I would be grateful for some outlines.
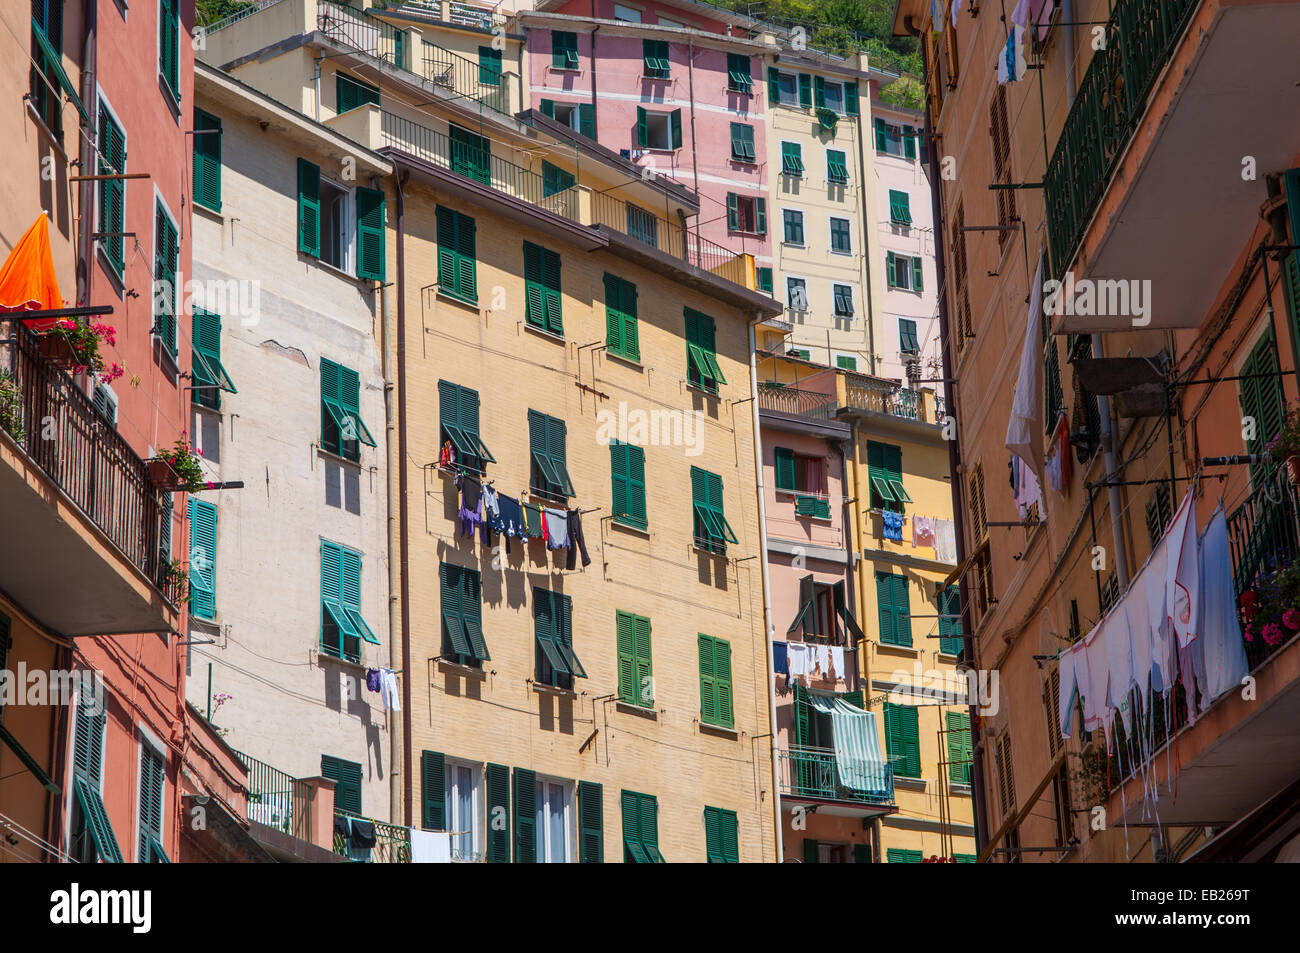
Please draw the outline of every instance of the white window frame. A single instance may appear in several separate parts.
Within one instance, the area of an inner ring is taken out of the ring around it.
[[[857,317],[856,310],[856,302],[853,293],[853,285],[841,282],[832,282],[832,307],[831,311],[833,319],[839,321],[851,321]],[[835,292],[837,287],[846,288],[849,294],[849,302],[854,309],[852,313],[846,315],[840,314],[835,311]]]
[[[885,118],[884,123],[886,130],[886,147],[882,154],[905,159],[905,148],[904,141],[905,137],[902,123],[894,122]],[[897,132],[893,139],[897,144],[897,152],[891,151],[889,147],[891,139],[891,131]]]
[[[802,208],[789,206],[783,206],[781,210],[782,245],[794,248],[804,249],[809,248],[807,224],[807,216]],[[786,223],[785,216],[787,212],[797,214],[803,235],[803,242],[794,242],[786,239]]]
[[[805,314],[811,310],[808,281],[805,277],[794,275],[786,275],[787,305],[787,309],[796,313]],[[795,307],[791,294],[791,281],[801,282],[804,294],[804,308],[799,308]]]
[[[557,101],[553,101],[556,115],[554,117],[555,121],[575,131],[580,131],[580,103],[575,103]],[[562,108],[571,110],[568,119],[560,119],[558,112]]]
[[[913,264],[912,258],[917,257],[903,253],[893,251],[886,254],[893,254],[896,261],[900,260],[906,263],[908,280],[906,285],[899,283],[887,288],[890,291],[905,291],[916,293],[912,276]],[[894,273],[898,275],[897,264]]]
[[[672,129],[671,112],[667,112],[645,109],[646,121],[647,143],[645,149],[649,151],[671,152],[675,151],[672,145]],[[665,144],[661,145],[656,144],[652,132],[652,120],[657,124],[661,120]]]
[[[797,105],[799,100],[798,75],[790,71],[778,70],[777,93],[778,97],[777,104],[792,104]],[[788,97],[783,85],[784,81],[787,76],[790,81],[790,91]]]
[[[535,800],[537,807],[535,818],[538,863],[549,862],[549,851],[550,826],[546,823],[548,816],[543,808],[544,802],[549,807],[549,794],[544,800],[543,795],[551,785],[559,786],[563,791],[564,863],[572,863],[576,861],[576,834],[575,785],[569,780],[538,775],[536,779]]]
[[[323,256],[325,243],[324,230],[324,198],[322,189],[321,203],[321,256],[318,260],[327,267],[345,274],[351,279],[355,279],[354,266],[356,252],[355,189],[341,184],[337,181],[322,174],[320,180],[322,186],[328,186],[344,194],[342,222],[341,261],[337,265],[326,260]]]
[[[482,763],[458,759],[447,758],[445,762],[444,807],[446,814],[446,825],[452,840],[453,859],[472,860],[482,859],[485,852],[486,823],[485,802],[485,771]],[[471,773],[471,811],[473,827],[470,831],[472,858],[455,858],[458,820],[454,816],[453,808],[456,802],[453,798],[453,789],[459,792],[459,784],[455,779],[454,768],[467,768]]]
[[[823,93],[825,108],[830,109],[840,116],[846,115],[844,111],[846,98],[843,82],[837,80],[823,79]],[[834,106],[831,105],[826,95],[830,90],[832,86],[838,90],[839,100],[838,104]]]
[[[147,747],[160,757],[162,764],[162,773],[160,816],[160,828],[157,834],[160,845],[165,843],[167,808],[167,778],[166,774],[167,764],[166,748],[156,736],[142,724],[137,726],[138,740],[135,802],[135,840],[138,849],[140,831],[144,820],[141,814],[141,796],[143,785],[143,777],[139,770],[143,757],[143,751]],[[137,862],[144,863],[147,859],[137,857]]]
[[[830,215],[827,220],[828,228],[828,249],[831,254],[843,256],[850,256],[854,255],[852,238],[853,228],[852,218],[840,215]],[[849,247],[846,251],[835,248],[833,241],[833,223],[837,221],[842,221],[848,224]]]

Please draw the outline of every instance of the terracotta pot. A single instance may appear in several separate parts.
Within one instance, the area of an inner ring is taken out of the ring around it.
[[[41,334],[38,338],[41,357],[56,366],[63,367],[72,367],[75,363],[75,354],[70,344],[61,337],[49,334]]]
[[[178,476],[167,461],[160,459],[151,459],[146,462],[149,477],[152,483],[159,488],[170,489],[178,488],[182,484]]]
[[[1289,456],[1286,461],[1288,476],[1291,484],[1295,487],[1300,487],[1300,454]]]

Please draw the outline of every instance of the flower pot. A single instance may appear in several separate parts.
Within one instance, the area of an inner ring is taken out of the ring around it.
[[[1300,487],[1300,454],[1289,456],[1286,462],[1288,476],[1291,484],[1296,487]]]
[[[157,487],[161,489],[179,489],[183,483],[166,460],[154,458],[146,461],[149,479]]]
[[[40,354],[43,359],[58,367],[65,368],[74,366],[76,362],[76,355],[70,343],[65,339],[59,336],[46,333],[38,336]]]

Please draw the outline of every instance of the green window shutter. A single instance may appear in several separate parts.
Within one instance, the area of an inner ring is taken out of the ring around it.
[[[777,490],[795,491],[795,455],[792,449],[777,446],[774,451],[776,478],[776,486]]]
[[[575,178],[572,173],[553,165],[543,160],[542,168],[543,190],[543,196],[548,197],[567,190],[575,185]]]
[[[729,230],[739,230],[738,195],[730,192],[726,194],[727,216],[727,226]]]
[[[782,174],[793,176],[800,176],[804,173],[801,154],[801,145],[796,142],[781,142],[782,160]]]
[[[179,39],[180,25],[178,0],[161,0],[159,11],[159,52],[158,69],[176,101],[180,102],[179,67]]]
[[[221,362],[221,321],[220,316],[194,305],[192,312],[191,342],[192,348],[192,370],[195,386],[191,393],[193,403],[216,409],[220,409],[220,393],[223,389],[234,393],[235,389]]]
[[[553,100],[543,98],[539,100],[539,107],[542,114],[547,117],[554,119],[554,108],[555,104]]]
[[[814,103],[815,108],[825,108],[825,82],[824,77],[818,75],[814,77]]]
[[[313,257],[320,257],[320,170],[318,166],[300,157],[297,161],[298,171],[298,201],[297,205],[298,237],[298,250]]]
[[[644,707],[650,708],[654,706],[651,649],[651,623],[647,617],[635,616],[634,621],[634,639],[635,661],[634,703]]]
[[[895,614],[895,628],[897,639],[896,645],[912,646],[912,638],[909,595],[907,577],[903,575],[892,575],[892,602]]]
[[[362,764],[326,755],[321,755],[321,776],[335,781],[334,802],[336,812],[342,812],[357,816],[362,816]]]
[[[647,112],[643,107],[637,106],[637,145],[643,148],[648,147],[649,141],[647,116]]]
[[[643,65],[646,76],[655,79],[669,79],[671,74],[671,67],[669,57],[669,44],[665,41],[643,39]]]
[[[164,787],[165,783],[165,764],[161,755],[149,745],[142,743],[139,771],[137,860],[143,863],[150,862],[151,845],[161,837]]]
[[[922,259],[918,257],[912,257],[912,290],[919,292],[924,290],[923,283]]]
[[[700,634],[699,641],[702,707],[702,721],[728,728],[733,727],[733,691],[731,673],[731,643]],[[709,690],[706,697],[705,688],[706,676]],[[703,703],[707,697],[708,707]]]
[[[886,853],[888,863],[922,863],[922,851],[890,848]]]
[[[179,294],[176,286],[179,251],[177,231],[159,199],[155,207],[155,251],[154,274],[157,288],[163,290],[160,296],[156,290],[154,296],[154,325],[153,330],[173,357],[178,356],[177,337],[177,319]]]
[[[673,110],[670,114],[671,146],[674,150],[682,148],[683,141],[682,124],[682,110],[680,108]]]
[[[798,81],[799,103],[802,108],[812,108],[812,78],[810,74],[804,74],[802,73],[798,75]]]
[[[102,773],[104,736],[106,723],[106,710],[96,713],[93,699],[87,695],[76,706],[76,719],[73,761],[74,773],[85,779],[97,792],[99,788]]]
[[[486,809],[486,862],[491,863],[510,863],[510,771],[505,765],[488,763],[485,768],[485,783],[487,799]]]
[[[728,53],[728,90],[749,94],[752,89],[751,59],[748,55],[742,54]]]
[[[440,565],[440,605],[442,628],[442,654],[451,656],[460,664],[471,660],[472,652],[464,625],[464,612],[461,604],[464,587],[462,576],[465,570],[461,567],[445,562]]]
[[[560,258],[559,254],[529,242],[524,242],[525,279],[526,291],[526,320],[536,327],[558,334],[563,334]]]
[[[537,863],[536,827],[536,775],[534,771],[516,767],[513,772],[514,842],[514,863]]]
[[[767,231],[766,216],[766,198],[759,197],[754,200],[756,226],[755,227],[755,233],[759,235],[766,235]]]
[[[718,724],[718,719],[714,667],[714,639],[701,633],[698,638],[700,693],[700,720],[707,724]]]
[[[491,143],[489,139],[478,135],[465,128],[450,123],[449,132],[452,171],[485,185],[491,185]]]
[[[636,672],[635,655],[635,617],[631,614],[619,611],[616,615],[616,638],[618,681],[618,690],[620,699],[626,702],[633,702],[636,696],[635,683]]]
[[[940,617],[939,621],[940,651],[945,654],[960,655],[964,647],[963,633],[960,617],[960,589],[955,586],[950,586],[941,593],[938,601]]]
[[[898,705],[889,703],[884,703],[887,753],[896,777],[918,778],[921,773],[919,749],[918,712],[914,706]]]
[[[751,162],[756,161],[756,156],[753,127],[744,123],[730,123],[732,151],[732,157],[740,161]]]
[[[577,33],[561,31],[552,31],[552,68],[565,70],[578,68],[577,43]]]
[[[916,138],[912,127],[906,126],[903,131],[904,158],[909,159],[915,159],[917,156],[917,147]]]
[[[945,735],[950,779],[953,784],[971,784],[971,760],[972,750],[969,714],[961,712],[945,712]]]
[[[594,106],[589,103],[584,103],[579,105],[579,130],[580,134],[591,139],[595,139],[594,117]]]
[[[875,575],[880,629],[880,639],[882,643],[893,645],[899,644],[899,635],[897,623],[897,615],[894,604],[893,576],[888,573],[877,572]]]
[[[1284,417],[1284,401],[1273,352],[1272,331],[1266,331],[1255,346],[1241,371],[1241,376],[1249,378],[1239,381],[1239,393],[1243,416],[1252,418],[1256,421],[1255,439],[1247,442],[1248,453],[1264,454],[1268,443],[1282,428]],[[1263,477],[1267,464],[1251,465],[1252,482],[1258,483]]]
[[[838,184],[843,184],[847,182],[848,176],[846,154],[841,150],[827,149],[827,173],[828,181]]]
[[[479,83],[483,85],[496,86],[501,85],[502,67],[502,52],[489,46],[479,46],[478,50],[479,64]]]
[[[336,72],[336,112],[341,114],[367,104],[379,105],[381,94],[379,89],[355,79],[340,72]]]
[[[897,259],[893,252],[887,252],[887,280],[889,288],[899,288],[897,264]]]
[[[189,570],[190,612],[199,618],[210,620],[215,619],[215,578],[217,511],[216,506],[190,496],[188,501],[190,528],[190,549]]]
[[[759,290],[766,292],[770,294],[773,292],[773,269],[770,267],[761,267],[757,269],[757,285]]]
[[[725,863],[722,847],[721,816],[717,809],[706,806],[704,810],[704,819],[706,846],[707,863]]]
[[[854,863],[872,863],[871,850],[867,845],[861,844],[854,844]]]
[[[633,862],[642,863],[651,862],[642,845],[641,830],[640,794],[624,790],[621,794],[621,811],[622,831],[625,848],[625,857],[630,856]]]
[[[424,750],[421,754],[421,774],[422,828],[429,830],[445,830],[445,758],[442,753]]]
[[[121,234],[124,230],[124,179],[98,181],[99,215],[99,231],[114,236],[99,239],[99,243],[115,273],[121,278],[124,270],[125,239]],[[102,175],[118,174],[126,172],[125,134],[105,105],[101,104],[99,112],[99,142],[97,172]],[[62,9],[57,6],[51,9]]]
[[[221,119],[197,108],[194,112],[194,131],[193,200],[197,204],[216,212],[221,211]]]
[[[889,198],[891,223],[905,225],[911,225],[909,194],[905,191],[890,189],[888,194]]]
[[[578,784],[579,863],[603,863],[603,789],[601,784],[581,780]]]
[[[887,127],[885,121],[880,118],[875,118],[875,128],[876,150],[879,152],[887,152]]]
[[[634,284],[606,272],[604,280],[607,328],[607,346],[611,352],[635,361],[640,359],[637,322],[637,290]]]
[[[612,440],[610,445],[611,459],[613,518],[619,522],[644,529],[647,524],[645,494],[644,451],[641,447]]]
[[[855,79],[844,83],[844,95],[845,111],[846,115],[853,116],[859,115],[859,102],[858,83]]]
[[[805,838],[803,842],[803,859],[805,863],[820,863],[819,848],[819,844],[817,840],[809,838]]]
[[[916,322],[910,319],[900,318],[899,323],[900,350],[907,353],[915,353],[919,351],[919,345]]]
[[[385,196],[384,191],[358,187],[355,193],[357,228],[357,277],[382,282],[386,280],[386,239]]]

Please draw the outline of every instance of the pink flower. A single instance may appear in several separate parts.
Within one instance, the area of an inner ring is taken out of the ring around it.
[[[195,452],[197,456],[202,457],[204,452],[200,449],[196,449]]]
[[[1280,643],[1283,637],[1283,633],[1281,627],[1276,623],[1270,623],[1264,627],[1262,634],[1265,642],[1268,646],[1274,646]]]
[[[1283,612],[1282,620],[1285,626],[1292,631],[1300,630],[1300,612],[1294,609],[1290,609]]]
[[[215,483],[211,482],[206,483],[208,489],[215,489]]]

